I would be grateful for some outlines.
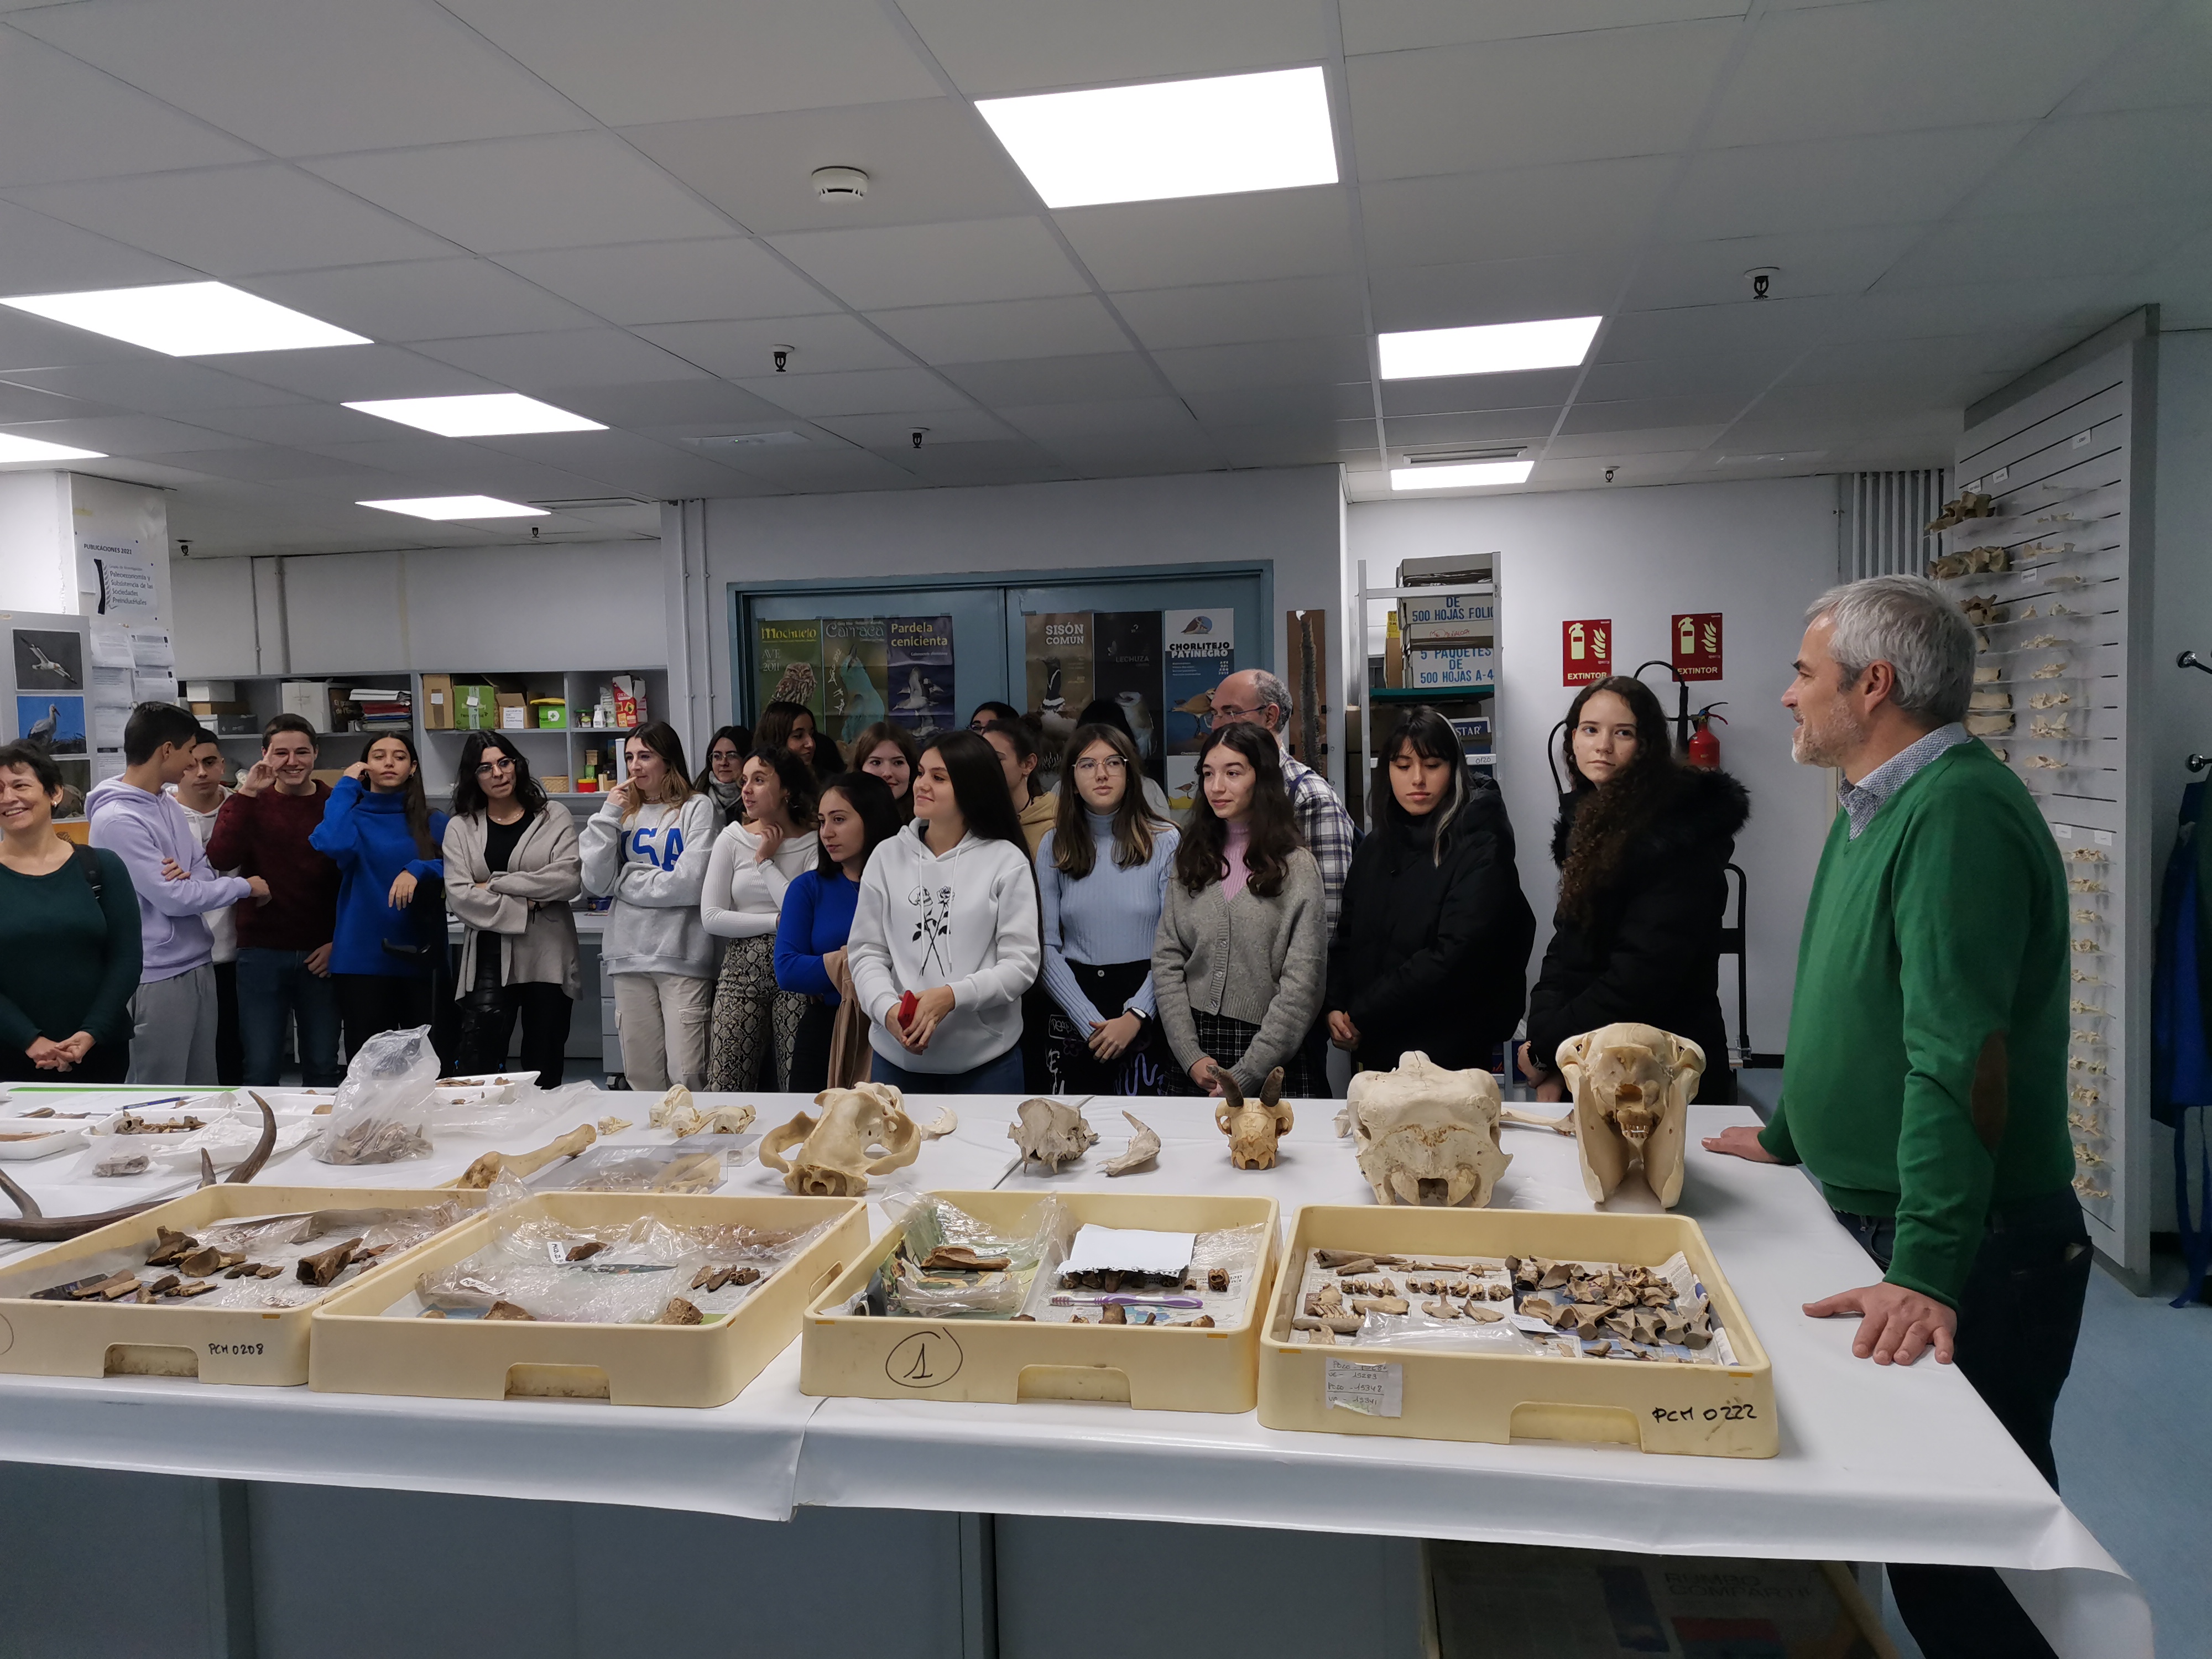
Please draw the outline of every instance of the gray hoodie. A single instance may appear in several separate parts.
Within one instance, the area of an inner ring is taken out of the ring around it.
[[[86,797],[91,845],[114,852],[130,873],[140,911],[143,951],[142,984],[174,978],[212,960],[212,941],[204,915],[250,899],[252,890],[245,878],[216,876],[195,832],[191,814],[171,795],[143,790],[118,776],[96,783]],[[164,860],[172,860],[187,872],[185,880],[165,881],[161,873]]]
[[[625,824],[611,799],[586,822],[580,835],[584,890],[594,896],[614,897],[603,940],[603,971],[611,974],[644,974],[711,979],[719,966],[719,950],[702,923],[700,903],[714,835],[713,802],[696,794],[678,806],[644,804]]]

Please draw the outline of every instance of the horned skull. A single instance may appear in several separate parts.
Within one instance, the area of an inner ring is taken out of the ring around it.
[[[1683,1176],[1687,1105],[1705,1066],[1705,1056],[1699,1045],[1649,1025],[1622,1022],[1563,1042],[1556,1053],[1557,1064],[1572,1095],[1577,1144],[1586,1191],[1594,1202],[1604,1202],[1640,1158],[1648,1184],[1663,1208],[1672,1208],[1679,1198]]]
[[[870,1177],[886,1174],[915,1161],[925,1136],[903,1111],[901,1091],[885,1085],[863,1083],[850,1088],[824,1090],[814,1100],[823,1110],[818,1121],[803,1111],[767,1135],[757,1150],[761,1164],[782,1173],[788,1191],[803,1196],[855,1197],[867,1191]],[[787,1161],[781,1154],[795,1145],[798,1154]]]
[[[1500,1095],[1495,1079],[1486,1069],[1453,1070],[1439,1066],[1423,1052],[1408,1051],[1391,1073],[1364,1072],[1351,1080],[1348,1107],[1359,1166],[1380,1204],[1478,1207],[1488,1205],[1498,1181],[1512,1160],[1500,1146]]]
[[[1240,1170],[1270,1169],[1276,1165],[1278,1139],[1294,1126],[1293,1109],[1279,1101],[1285,1069],[1278,1066],[1266,1077],[1258,1102],[1248,1102],[1234,1078],[1224,1068],[1217,1072],[1224,1089],[1224,1097],[1215,1109],[1217,1127],[1229,1137],[1232,1166]]]

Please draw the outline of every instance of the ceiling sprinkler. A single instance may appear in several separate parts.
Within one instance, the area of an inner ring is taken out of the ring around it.
[[[1753,300],[1762,301],[1771,297],[1772,281],[1782,274],[1778,267],[1759,267],[1747,270],[1745,275],[1752,288]]]
[[[796,349],[785,343],[772,347],[772,357],[775,373],[781,374],[786,373],[789,358]]]

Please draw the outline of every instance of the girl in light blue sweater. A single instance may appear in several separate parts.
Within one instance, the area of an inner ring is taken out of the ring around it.
[[[1036,866],[1042,908],[1045,984],[1054,1005],[1046,1052],[1053,1092],[1128,1095],[1187,1092],[1180,1070],[1166,1055],[1155,1021],[1151,964],[1152,948],[1178,840],[1178,831],[1146,804],[1135,745],[1125,733],[1109,725],[1092,724],[1077,729],[1068,744],[1056,820],[1037,847]]]

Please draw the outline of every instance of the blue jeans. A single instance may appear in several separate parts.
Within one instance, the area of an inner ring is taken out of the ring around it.
[[[275,1085],[281,1079],[288,1015],[297,1024],[299,1054],[305,1087],[333,1088],[343,1077],[337,1060],[339,1014],[333,981],[311,973],[305,965],[309,952],[240,946],[236,960],[239,1024],[245,1059],[245,1081],[247,1085]]]
[[[1001,1055],[967,1072],[937,1073],[913,1071],[888,1060],[879,1054],[871,1053],[870,1081],[896,1086],[903,1093],[928,1095],[948,1094],[1022,1094],[1025,1086],[1021,1047],[1018,1044]]]

